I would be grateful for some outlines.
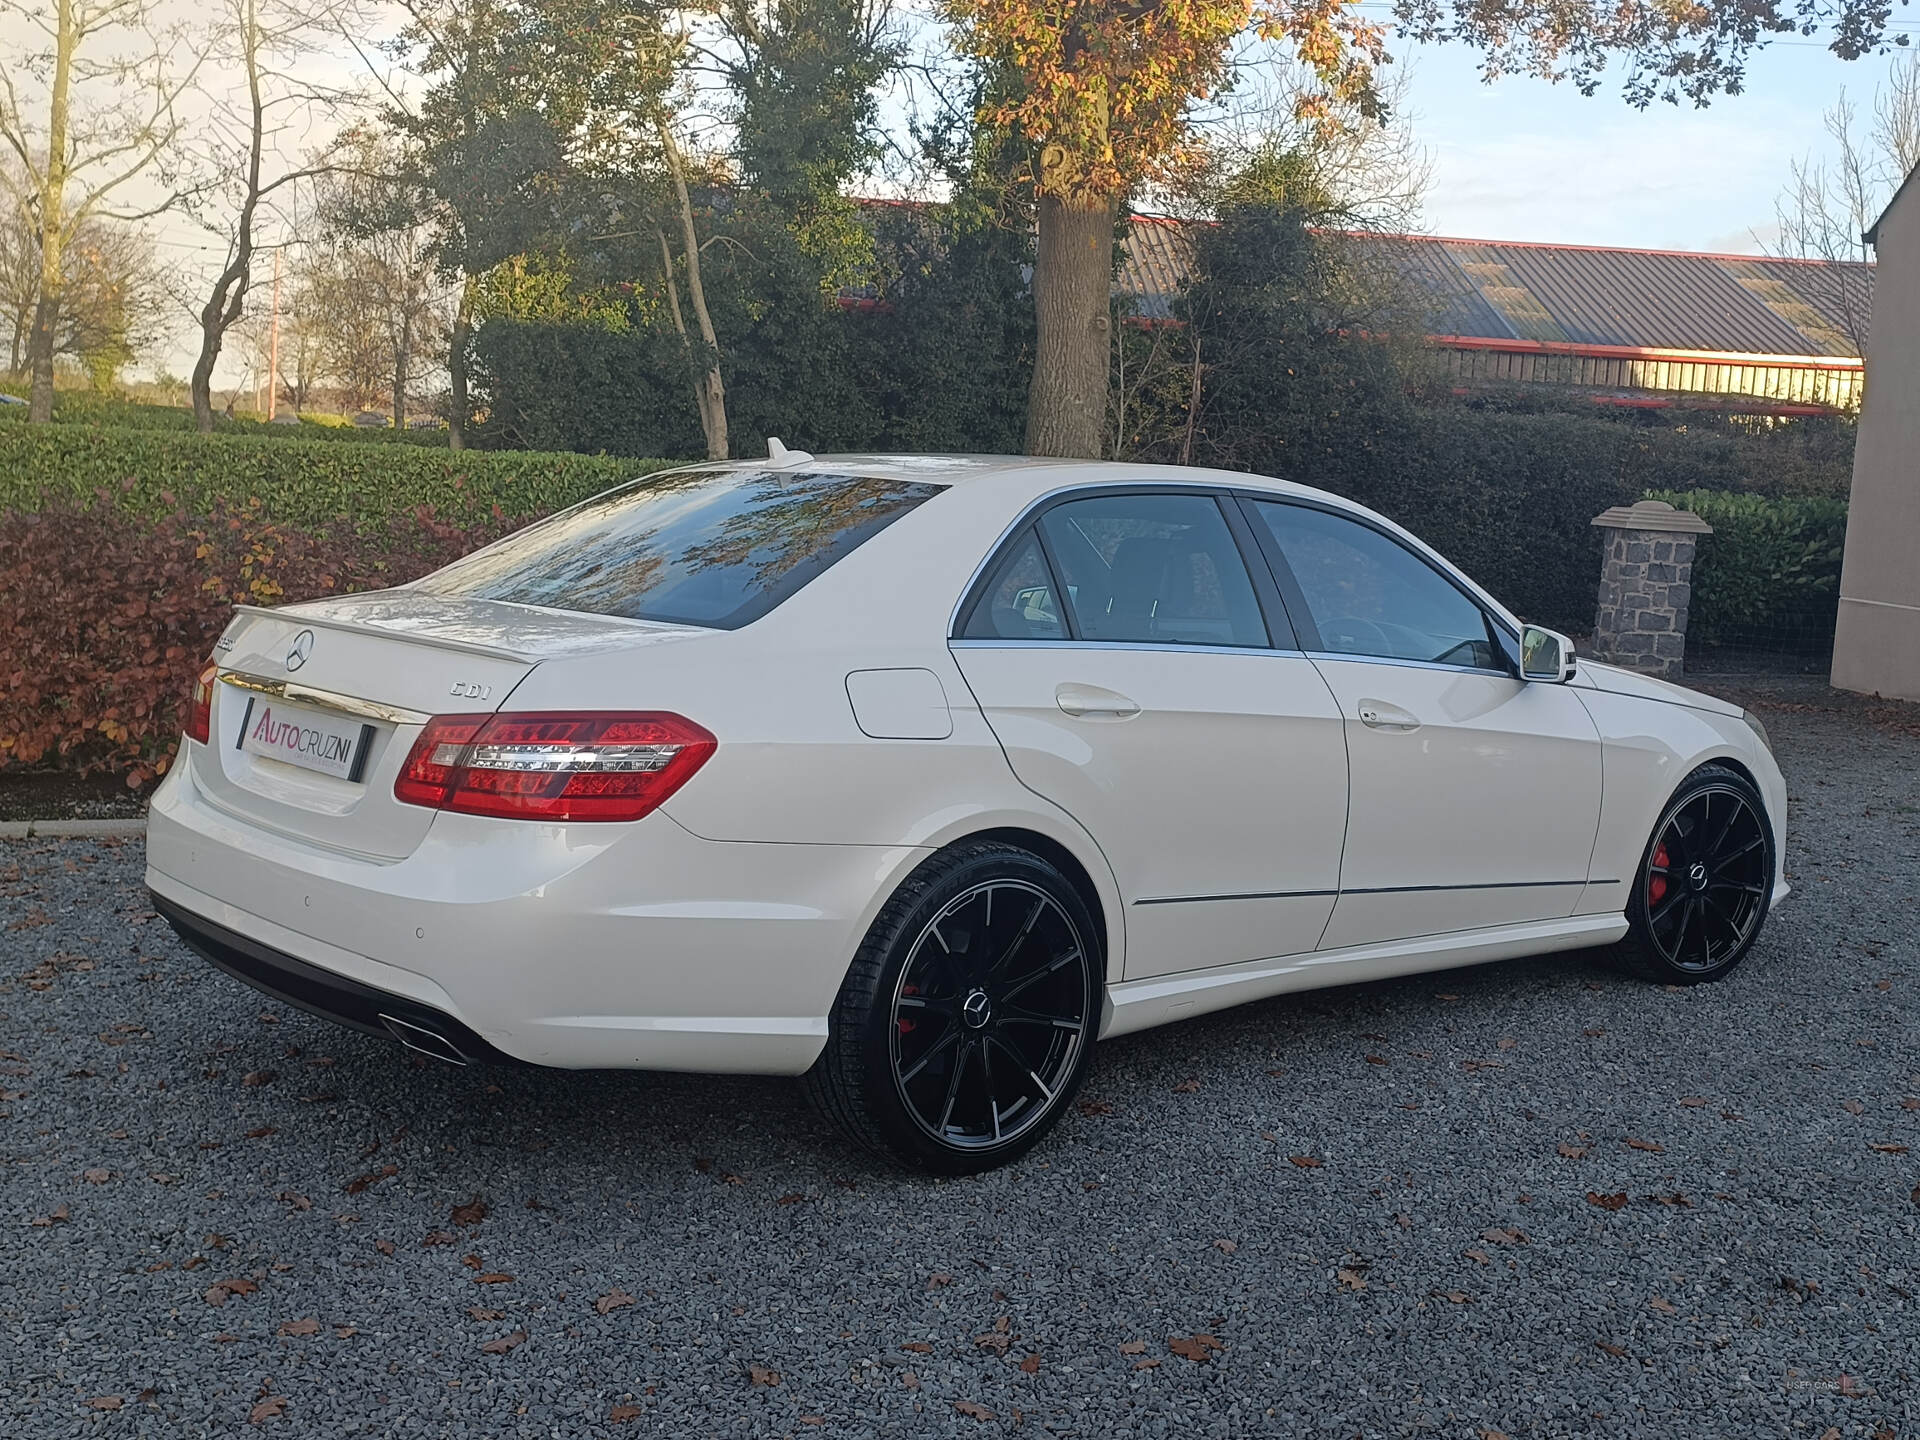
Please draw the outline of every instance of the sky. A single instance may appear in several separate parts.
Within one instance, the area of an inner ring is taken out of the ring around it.
[[[1617,85],[1587,98],[1571,87],[1521,77],[1482,83],[1472,53],[1458,47],[1418,48],[1396,58],[1411,75],[1407,101],[1413,135],[1433,156],[1433,179],[1424,207],[1427,226],[1435,235],[1757,254],[1773,237],[1775,205],[1793,159],[1832,150],[1821,117],[1845,92],[1866,113],[1890,62],[1884,59],[1838,60],[1817,41],[1794,38],[1765,50],[1749,69],[1746,92],[1701,109],[1658,104],[1636,112],[1621,99]]]

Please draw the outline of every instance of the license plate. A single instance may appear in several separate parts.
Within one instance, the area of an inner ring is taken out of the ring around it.
[[[354,782],[360,781],[374,733],[374,725],[280,700],[250,695],[236,748],[247,753]]]

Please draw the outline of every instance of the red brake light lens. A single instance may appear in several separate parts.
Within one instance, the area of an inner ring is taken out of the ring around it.
[[[440,716],[429,720],[412,747],[394,788],[397,800],[464,813],[507,818],[579,821],[632,821],[652,812],[692,777],[718,747],[715,737],[699,725],[672,713],[544,712]]]
[[[209,663],[199,674],[193,685],[185,728],[187,740],[203,744],[210,744],[211,714],[213,691],[217,676],[217,664]]]

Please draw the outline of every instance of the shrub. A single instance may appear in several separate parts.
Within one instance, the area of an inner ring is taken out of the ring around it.
[[[1815,650],[1830,643],[1834,634],[1847,515],[1846,501],[1831,496],[1774,497],[1710,490],[1654,490],[1647,496],[1699,514],[1714,530],[1699,541],[1693,568],[1688,642],[1706,645],[1757,645],[1772,649]]]
[[[104,489],[119,507],[154,516],[177,510],[196,515],[258,499],[264,518],[289,527],[378,522],[426,507],[455,524],[484,520],[496,511],[513,517],[544,514],[674,462],[565,454],[461,452],[400,445],[239,437],[104,427],[0,424],[0,511],[35,509],[61,499],[81,503]]]
[[[402,583],[512,529],[514,522],[498,515],[460,524],[444,522],[428,507],[394,518],[377,534],[336,535],[269,520],[262,506],[217,504],[202,517],[175,511],[153,518],[133,515],[103,494],[83,506],[62,499],[39,511],[0,512],[0,591],[8,600],[7,624],[0,628],[0,770],[41,766],[124,773],[128,786],[141,789],[166,772],[178,744],[189,687],[238,602],[275,604]]]

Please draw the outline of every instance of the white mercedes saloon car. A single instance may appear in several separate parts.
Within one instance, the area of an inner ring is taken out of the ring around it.
[[[972,1172],[1017,1156],[1057,1121],[1086,1073],[1094,1041],[1284,992],[1608,944],[1645,975],[1683,985],[1726,975],[1787,891],[1781,864],[1785,787],[1760,724],[1736,705],[1574,656],[1565,637],[1526,624],[1413,535],[1358,505],[1283,481],[1205,470],[1012,458],[802,455],[774,444],[773,460],[693,466],[612,489],[397,589],[237,613],[197,683],[182,753],[150,805],[148,881],[157,907],[188,945],[223,970],[289,1003],[445,1060],[803,1075],[820,1106],[858,1140],[935,1171]]]

